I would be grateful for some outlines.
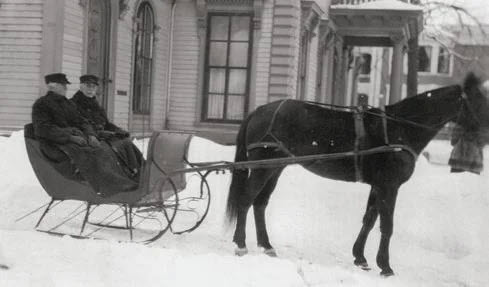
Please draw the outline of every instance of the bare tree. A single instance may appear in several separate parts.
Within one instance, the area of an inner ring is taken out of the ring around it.
[[[487,36],[479,20],[463,7],[454,3],[427,0],[421,3],[417,0],[417,4],[423,6],[424,18],[424,35],[428,38],[433,40],[439,43],[447,49],[451,54],[464,60],[473,60],[471,55],[465,55],[454,50],[452,43],[456,42],[457,38],[461,32],[468,33],[471,35],[478,32],[487,38]],[[441,21],[440,19],[451,19],[452,22]]]

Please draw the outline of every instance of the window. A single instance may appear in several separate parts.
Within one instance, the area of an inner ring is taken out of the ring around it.
[[[418,71],[421,72],[431,72],[431,55],[432,47],[426,46],[420,46],[418,50]]]
[[[364,52],[361,56],[361,61],[360,72],[359,70],[360,75],[370,75],[371,69],[371,62],[372,58],[371,54],[365,53]]]
[[[449,51],[445,48],[441,47],[439,48],[438,63],[437,68],[437,72],[441,74],[449,74],[450,68],[450,56]]]
[[[252,42],[252,19],[250,14],[217,14],[210,13],[208,16],[207,47],[206,52],[205,77],[202,118],[203,121],[218,122],[239,122],[244,118],[247,112],[249,85]]]
[[[136,25],[135,34],[135,53],[134,62],[133,85],[133,96],[132,109],[135,114],[150,114],[151,90],[152,66],[153,59],[154,25],[154,16],[152,8],[148,2],[144,2],[138,7],[137,14],[135,21]]]

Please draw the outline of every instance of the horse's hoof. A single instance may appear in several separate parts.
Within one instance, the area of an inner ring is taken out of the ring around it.
[[[371,270],[371,269],[366,261],[360,262],[358,262],[355,260],[354,264],[362,269],[362,270],[366,270],[367,271]]]
[[[248,253],[248,249],[246,247],[242,248],[237,247],[235,250],[235,255],[239,256],[243,256],[247,254]]]
[[[381,276],[385,277],[389,277],[394,275],[394,274],[393,270],[389,268],[390,269],[382,270],[380,273]]]
[[[263,253],[264,251],[264,255],[265,254],[271,257],[277,257],[277,254],[274,248],[270,248],[268,249],[264,249]]]
[[[2,264],[0,264],[0,269],[3,270],[7,270],[10,268],[6,265]]]

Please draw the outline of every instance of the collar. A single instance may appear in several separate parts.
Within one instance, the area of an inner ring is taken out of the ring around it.
[[[66,97],[62,95],[56,93],[52,91],[48,91],[48,94],[47,92],[46,96],[51,97],[58,99],[58,98],[62,98],[66,99]]]
[[[82,91],[78,90],[74,95],[73,97],[76,99],[84,101],[92,102],[96,101],[96,97],[89,97],[85,95]]]

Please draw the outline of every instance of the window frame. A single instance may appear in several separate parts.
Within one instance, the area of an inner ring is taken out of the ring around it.
[[[206,21],[207,25],[205,43],[205,56],[203,73],[204,73],[203,81],[201,114],[200,121],[206,123],[240,124],[245,119],[248,114],[249,110],[251,83],[252,62],[254,29],[253,12],[208,12]],[[248,40],[247,63],[245,68],[229,66],[230,56],[230,43],[240,42],[245,43],[244,39],[240,41],[231,40],[231,33],[232,17],[235,16],[245,16],[249,17],[249,25]],[[239,69],[246,70],[246,77],[245,90],[243,95],[244,99],[243,106],[243,119],[227,119],[227,105],[229,97],[229,75],[231,69]],[[211,23],[213,17],[228,17],[229,19],[228,34],[226,40],[218,40],[227,43],[226,58],[226,62],[225,66],[211,66],[209,62],[210,60],[210,47],[212,42],[211,37],[212,30]],[[223,114],[222,118],[208,118],[210,78],[210,69],[215,68],[225,69],[225,74],[223,110]]]
[[[151,104],[153,89],[154,63],[155,42],[156,22],[154,9],[150,1],[142,1],[139,5],[136,11],[135,21],[134,40],[134,56],[133,60],[132,89],[131,112],[136,115],[151,115]],[[148,8],[151,16],[152,23],[148,23],[149,27],[151,27],[151,31],[147,32],[145,24],[148,20],[146,12]],[[149,52],[149,56],[145,55],[144,44],[148,36],[150,37]],[[149,75],[143,72],[145,64],[149,65]],[[138,70],[138,61],[149,61],[145,63]],[[145,83],[148,90],[147,95],[142,95]],[[140,73],[142,76],[138,81],[137,78]],[[142,30],[138,29],[141,24]],[[142,36],[138,34],[142,32]],[[142,24],[138,23],[140,20]]]
[[[447,77],[451,77],[453,72],[453,56],[449,49],[439,44],[428,43],[426,44],[420,44],[418,48],[424,47],[428,47],[431,49],[430,58],[430,71],[417,71],[419,75],[424,76],[434,76]],[[440,63],[439,59],[440,55],[440,50],[442,49],[446,50],[448,57],[448,73],[442,73],[438,71],[438,67]]]

